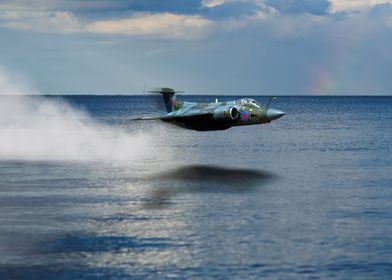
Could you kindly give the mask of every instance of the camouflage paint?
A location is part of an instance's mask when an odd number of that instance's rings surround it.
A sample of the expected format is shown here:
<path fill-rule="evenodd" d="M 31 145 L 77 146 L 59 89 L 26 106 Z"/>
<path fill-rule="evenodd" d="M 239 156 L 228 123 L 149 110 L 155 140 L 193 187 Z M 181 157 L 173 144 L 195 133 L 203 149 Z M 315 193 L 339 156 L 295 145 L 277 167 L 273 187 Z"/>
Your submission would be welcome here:
<path fill-rule="evenodd" d="M 168 114 L 158 118 L 163 121 L 171 123 L 178 126 L 190 129 L 206 131 L 207 130 L 222 130 L 227 129 L 233 126 L 254 125 L 268 123 L 270 122 L 267 117 L 267 108 L 261 105 L 254 100 L 249 98 L 245 98 L 233 101 L 205 103 L 189 102 L 181 100 L 176 95 L 176 91 L 170 88 L 162 88 L 153 92 L 162 93 L 167 112 Z M 226 120 L 220 120 L 214 119 L 214 113 L 217 110 L 225 110 L 229 111 L 232 108 L 237 108 L 239 115 L 238 119 L 233 120 L 228 117 Z"/>

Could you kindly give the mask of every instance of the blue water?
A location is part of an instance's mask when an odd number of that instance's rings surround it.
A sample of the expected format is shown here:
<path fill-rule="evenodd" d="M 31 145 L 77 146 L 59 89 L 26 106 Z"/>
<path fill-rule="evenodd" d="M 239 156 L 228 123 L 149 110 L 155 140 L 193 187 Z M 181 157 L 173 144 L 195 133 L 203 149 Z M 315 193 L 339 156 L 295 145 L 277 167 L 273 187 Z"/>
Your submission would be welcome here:
<path fill-rule="evenodd" d="M 10 159 L 0 157 L 0 279 L 155 279 L 159 278 L 278 279 L 392 279 L 392 97 L 280 97 L 272 107 L 286 111 L 286 116 L 265 126 L 238 127 L 216 132 L 199 132 L 177 128 L 158 121 L 136 122 L 131 120 L 132 116 L 162 113 L 161 100 L 154 97 L 71 96 L 62 98 L 75 107 L 87 111 L 96 122 L 128 134 L 143 133 L 152 139 L 148 157 L 118 163 L 102 160 L 51 160 L 28 158 Z M 214 101 L 216 97 L 186 96 L 186 100 Z M 264 104 L 267 98 L 253 97 Z M 219 97 L 221 101 L 234 97 Z"/>

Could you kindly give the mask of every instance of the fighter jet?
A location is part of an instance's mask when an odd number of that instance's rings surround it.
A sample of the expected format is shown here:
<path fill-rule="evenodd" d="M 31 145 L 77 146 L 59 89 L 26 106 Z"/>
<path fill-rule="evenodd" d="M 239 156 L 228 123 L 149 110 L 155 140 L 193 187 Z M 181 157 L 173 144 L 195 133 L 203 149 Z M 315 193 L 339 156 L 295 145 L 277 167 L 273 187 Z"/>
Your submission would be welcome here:
<path fill-rule="evenodd" d="M 237 126 L 264 124 L 268 123 L 285 115 L 284 111 L 268 108 L 272 99 L 268 102 L 267 106 L 263 106 L 251 98 L 245 98 L 232 101 L 220 102 L 205 103 L 191 102 L 184 101 L 178 98 L 177 93 L 181 93 L 170 88 L 160 88 L 153 90 L 146 91 L 149 93 L 155 93 L 162 94 L 167 114 L 155 117 L 139 117 L 134 119 L 139 120 L 148 120 L 159 119 L 165 122 L 170 123 L 188 129 L 202 131 L 225 130 L 232 127 Z"/>

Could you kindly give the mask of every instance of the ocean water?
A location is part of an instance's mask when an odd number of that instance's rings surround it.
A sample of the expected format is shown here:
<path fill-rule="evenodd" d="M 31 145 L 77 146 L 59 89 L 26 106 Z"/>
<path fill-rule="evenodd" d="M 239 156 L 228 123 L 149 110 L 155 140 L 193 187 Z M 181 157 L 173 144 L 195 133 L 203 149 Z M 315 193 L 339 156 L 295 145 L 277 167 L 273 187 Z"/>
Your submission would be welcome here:
<path fill-rule="evenodd" d="M 392 279 L 392 97 L 280 97 L 271 106 L 286 112 L 285 116 L 267 125 L 232 128 L 226 131 L 202 132 L 181 129 L 158 121 L 131 121 L 134 116 L 162 113 L 163 106 L 159 97 L 128 96 L 66 96 L 40 98 L 38 104 L 47 100 L 57 105 L 41 108 L 30 101 L 24 102 L 23 108 L 9 110 L 0 120 L 0 279 L 200 279 Z M 186 100 L 215 101 L 215 96 L 184 96 Z M 266 97 L 253 97 L 264 104 Z M 237 97 L 219 97 L 221 101 Z"/>

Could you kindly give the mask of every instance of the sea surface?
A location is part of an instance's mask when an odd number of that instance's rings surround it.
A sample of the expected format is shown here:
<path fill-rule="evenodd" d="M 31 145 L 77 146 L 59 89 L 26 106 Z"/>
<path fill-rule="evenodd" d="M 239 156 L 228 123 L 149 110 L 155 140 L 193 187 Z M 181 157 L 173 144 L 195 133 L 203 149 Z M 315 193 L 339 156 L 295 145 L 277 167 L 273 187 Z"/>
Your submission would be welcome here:
<path fill-rule="evenodd" d="M 128 141 L 105 140 L 100 144 L 95 143 L 97 137 L 90 137 L 79 152 L 68 158 L 68 144 L 81 135 L 72 131 L 69 140 L 67 126 L 52 125 L 62 132 L 60 139 L 46 136 L 48 127 L 40 122 L 29 127 L 35 142 L 24 134 L 21 146 L 16 146 L 17 138 L 0 139 L 0 145 L 9 145 L 16 151 L 0 153 L 0 279 L 259 279 L 392 279 L 392 97 L 280 97 L 270 106 L 287 112 L 285 116 L 266 125 L 238 127 L 216 132 L 200 132 L 178 128 L 158 121 L 133 121 L 132 117 L 161 114 L 163 109 L 160 97 L 130 96 L 65 96 L 43 98 L 66 104 L 77 111 L 79 120 L 95 133 L 119 135 Z M 185 100 L 215 102 L 215 96 L 184 96 Z M 45 112 L 33 113 L 28 116 L 12 116 L 20 122 L 44 116 Z M 62 117 L 72 119 L 72 110 L 63 112 Z M 268 98 L 255 96 L 256 100 L 266 104 Z M 218 96 L 221 101 L 240 97 Z M 58 148 L 49 151 L 44 149 L 48 144 Z M 3 130 L 11 125 L 3 122 Z M 100 147 L 108 150 L 101 154 Z"/>

